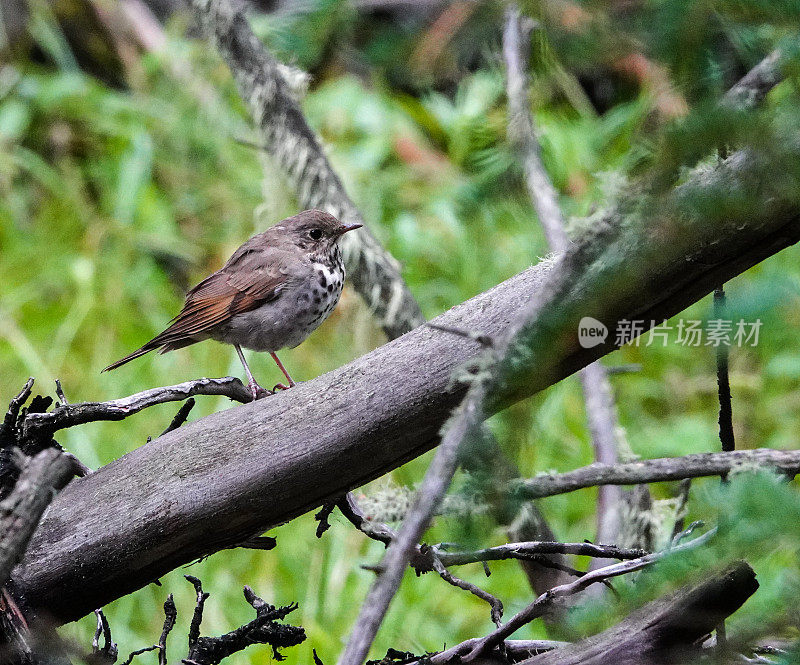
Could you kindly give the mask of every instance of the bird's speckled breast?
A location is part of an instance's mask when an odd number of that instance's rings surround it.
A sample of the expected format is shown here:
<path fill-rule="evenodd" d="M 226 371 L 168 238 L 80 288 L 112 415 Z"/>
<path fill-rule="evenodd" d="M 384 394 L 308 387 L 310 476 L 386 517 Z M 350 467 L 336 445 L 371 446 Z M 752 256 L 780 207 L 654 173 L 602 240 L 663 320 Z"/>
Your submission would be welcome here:
<path fill-rule="evenodd" d="M 306 278 L 294 285 L 283 289 L 279 297 L 251 311 L 234 316 L 214 334 L 214 339 L 257 351 L 277 351 L 284 348 L 294 348 L 306 339 L 332 312 L 339 300 L 343 287 L 345 272 L 340 253 L 336 252 L 333 257 L 326 257 L 312 261 Z"/>

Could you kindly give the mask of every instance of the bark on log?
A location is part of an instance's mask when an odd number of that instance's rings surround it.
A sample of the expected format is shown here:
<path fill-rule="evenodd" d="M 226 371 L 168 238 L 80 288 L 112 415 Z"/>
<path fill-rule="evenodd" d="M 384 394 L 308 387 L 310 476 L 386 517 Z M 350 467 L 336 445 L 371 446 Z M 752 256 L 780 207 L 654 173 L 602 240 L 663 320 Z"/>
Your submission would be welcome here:
<path fill-rule="evenodd" d="M 159 438 L 69 486 L 55 499 L 14 578 L 34 605 L 48 608 L 62 621 L 74 619 L 140 587 L 177 566 L 243 540 L 262 529 L 279 524 L 384 473 L 435 445 L 438 431 L 465 392 L 464 384 L 451 380 L 455 370 L 480 354 L 479 343 L 423 326 L 337 370 L 278 395 L 209 416 Z M 718 168 L 706 170 L 677 190 L 674 198 L 718 196 L 722 190 L 758 196 L 759 206 L 727 207 L 730 217 L 710 223 L 701 211 L 670 218 L 669 206 L 659 209 L 654 224 L 620 219 L 611 212 L 598 222 L 600 230 L 563 259 L 572 267 L 569 278 L 552 287 L 551 303 L 521 337 L 526 346 L 507 361 L 506 380 L 486 404 L 489 413 L 543 389 L 613 349 L 614 339 L 590 349 L 581 348 L 577 338 L 578 320 L 587 314 L 610 323 L 624 318 L 663 321 L 740 272 L 800 239 L 800 211 L 774 183 L 781 180 L 745 153 L 736 153 Z M 547 260 L 441 316 L 438 323 L 499 335 L 553 270 Z"/>
<path fill-rule="evenodd" d="M 670 597 L 652 602 L 628 617 L 619 624 L 595 636 L 523 661 L 517 665 L 648 665 L 684 662 L 700 654 L 696 641 L 713 631 L 719 623 L 738 609 L 759 588 L 754 572 L 746 562 L 739 562 L 720 574 L 689 589 L 681 591 Z"/>

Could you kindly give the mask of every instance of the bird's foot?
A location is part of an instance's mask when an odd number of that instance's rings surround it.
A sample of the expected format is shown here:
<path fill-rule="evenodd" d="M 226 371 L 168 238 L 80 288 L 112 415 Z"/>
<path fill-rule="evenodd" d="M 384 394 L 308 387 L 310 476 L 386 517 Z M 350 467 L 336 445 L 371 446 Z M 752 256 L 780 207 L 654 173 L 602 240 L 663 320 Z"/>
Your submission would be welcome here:
<path fill-rule="evenodd" d="M 287 385 L 280 383 L 276 384 L 273 388 L 273 394 L 278 391 L 281 390 L 287 390 L 295 386 L 296 384 L 292 381 Z"/>
<path fill-rule="evenodd" d="M 267 396 L 274 394 L 274 391 L 271 391 L 260 386 L 255 380 L 251 380 L 248 384 L 248 388 L 253 396 L 254 401 Z"/>

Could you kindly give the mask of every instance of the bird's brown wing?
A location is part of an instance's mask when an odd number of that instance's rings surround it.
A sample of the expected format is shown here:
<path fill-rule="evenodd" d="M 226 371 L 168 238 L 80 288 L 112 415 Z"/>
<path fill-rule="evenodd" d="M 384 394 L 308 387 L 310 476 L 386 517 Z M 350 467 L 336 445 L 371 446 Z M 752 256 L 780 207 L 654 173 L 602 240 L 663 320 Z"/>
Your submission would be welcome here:
<path fill-rule="evenodd" d="M 200 340 L 196 338 L 213 329 L 238 314 L 250 311 L 265 303 L 277 299 L 286 284 L 292 280 L 288 254 L 275 248 L 250 248 L 246 242 L 231 258 L 225 266 L 202 281 L 189 291 L 183 309 L 173 320 L 168 328 L 134 352 L 107 367 L 103 371 L 114 369 L 152 350 L 159 349 L 163 352 L 183 347 Z"/>

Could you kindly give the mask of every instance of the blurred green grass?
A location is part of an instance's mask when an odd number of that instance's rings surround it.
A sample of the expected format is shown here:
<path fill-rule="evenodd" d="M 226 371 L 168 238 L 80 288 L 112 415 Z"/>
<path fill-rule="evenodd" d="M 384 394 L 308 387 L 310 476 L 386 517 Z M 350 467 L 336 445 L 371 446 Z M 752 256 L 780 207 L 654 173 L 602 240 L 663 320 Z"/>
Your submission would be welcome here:
<path fill-rule="evenodd" d="M 197 76 L 218 91 L 219 103 L 203 103 L 170 76 L 167 59 L 146 58 L 131 91 L 113 90 L 70 66 L 3 68 L 0 89 L 0 394 L 6 402 L 33 375 L 40 391 L 52 393 L 54 378 L 60 378 L 70 401 L 103 400 L 200 376 L 242 375 L 232 350 L 209 341 L 168 355 L 147 357 L 110 374 L 98 371 L 159 332 L 180 307 L 185 288 L 221 265 L 242 240 L 296 210 L 294 201 L 256 151 L 235 141 L 247 122 L 226 69 L 206 48 L 176 42 L 172 48 L 190 59 Z M 416 97 L 345 75 L 326 77 L 303 102 L 309 119 L 328 144 L 332 162 L 379 237 L 404 266 L 404 276 L 430 317 L 535 263 L 548 250 L 521 184 L 519 168 L 505 144 L 502 71 L 491 68 L 466 76 L 453 96 L 432 92 Z M 306 628 L 308 641 L 285 652 L 289 664 L 312 662 L 312 647 L 327 664 L 335 661 L 373 576 L 358 566 L 378 561 L 382 549 L 334 515 L 332 529 L 317 541 L 311 515 L 273 530 L 279 546 L 270 552 L 224 551 L 105 607 L 122 653 L 153 642 L 159 633 L 166 593 L 175 593 L 180 622 L 170 642 L 170 657 L 180 659 L 195 594 L 181 574 L 198 575 L 212 596 L 206 605 L 203 634 L 220 634 L 249 620 L 253 613 L 240 594 L 245 583 L 272 604 L 300 603 L 288 620 Z M 738 447 L 797 447 L 800 365 L 795 332 L 800 319 L 798 249 L 790 248 L 728 284 L 732 317 L 763 320 L 759 346 L 733 350 L 730 367 Z M 641 372 L 613 377 L 621 422 L 632 451 L 646 458 L 718 449 L 713 349 L 640 344 L 613 353 L 607 363 L 642 363 Z M 537 112 L 545 162 L 570 214 L 581 215 L 603 199 L 616 177 L 639 163 L 652 101 L 644 94 L 601 115 L 578 113 L 562 103 L 544 103 Z M 570 379 L 490 420 L 504 451 L 525 476 L 552 469 L 565 471 L 592 462 L 579 385 Z M 418 578 L 409 572 L 372 652 L 379 657 L 389 647 L 416 651 L 435 650 L 490 630 L 488 611 L 481 601 L 429 575 Z M 764 506 L 797 505 L 796 493 L 768 485 L 748 485 L 764 509 L 751 520 L 763 530 L 743 535 L 732 550 L 754 563 L 764 586 L 736 620 L 752 626 L 765 608 L 785 606 L 786 588 L 795 588 L 797 534 L 789 534 L 785 551 L 768 545 L 763 533 L 783 523 L 782 514 Z M 304 345 L 281 355 L 297 379 L 306 380 L 345 363 L 381 343 L 381 337 L 357 297 L 347 289 L 338 310 Z M 63 433 L 58 440 L 93 468 L 117 458 L 165 428 L 177 406 L 164 404 L 120 423 L 96 423 Z M 594 536 L 594 489 L 543 500 L 542 507 L 560 539 L 580 541 Z M 519 567 L 501 561 L 487 580 L 478 565 L 457 572 L 503 598 L 508 617 L 532 599 Z M 711 519 L 722 498 L 709 493 L 718 480 L 697 481 L 689 517 Z M 504 541 L 503 529 L 478 518 L 468 536 L 488 545 Z M 395 482 L 411 485 L 422 476 L 430 454 L 391 474 Z M 450 541 L 464 530 L 444 517 L 430 530 L 428 541 Z M 64 628 L 64 633 L 88 647 L 95 620 L 90 617 Z M 280 378 L 270 358 L 253 355 L 252 369 L 265 383 Z M 224 399 L 200 398 L 191 419 L 230 406 Z M 612 620 L 619 608 L 582 616 L 576 620 L 598 628 Z M 620 583 L 638 603 L 664 587 Z M 269 649 L 253 647 L 232 662 L 262 662 Z M 711 315 L 708 298 L 682 315 L 701 320 Z M 746 490 L 736 495 L 737 519 L 747 525 Z M 545 637 L 538 622 L 518 632 L 519 637 Z M 658 496 L 668 496 L 670 487 L 656 486 Z M 692 577 L 686 565 L 679 578 Z"/>

